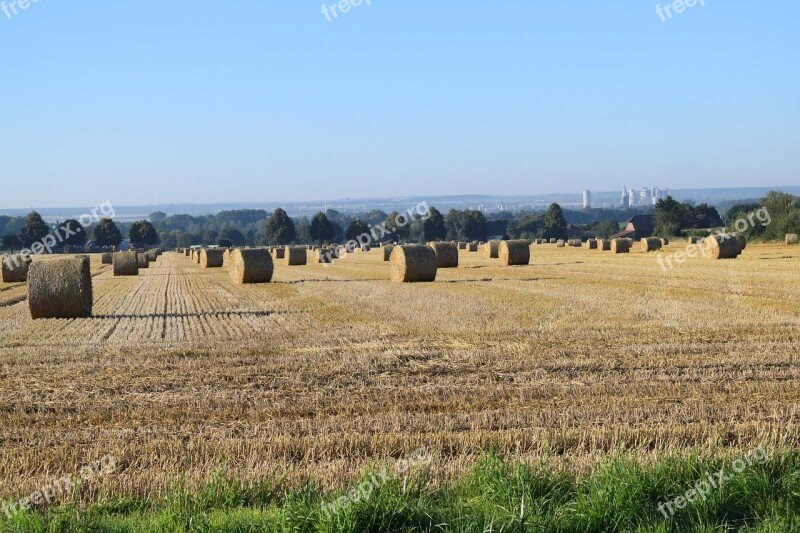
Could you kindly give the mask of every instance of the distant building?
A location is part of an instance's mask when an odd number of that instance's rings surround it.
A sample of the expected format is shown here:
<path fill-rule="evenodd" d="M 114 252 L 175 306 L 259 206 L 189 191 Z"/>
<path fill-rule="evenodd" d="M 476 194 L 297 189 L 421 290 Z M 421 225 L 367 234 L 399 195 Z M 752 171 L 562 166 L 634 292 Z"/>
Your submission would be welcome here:
<path fill-rule="evenodd" d="M 648 187 L 643 187 L 640 192 L 640 205 L 644 206 L 651 205 L 652 201 L 651 191 Z"/>
<path fill-rule="evenodd" d="M 624 186 L 622 191 L 621 200 L 621 207 L 625 207 L 628 206 L 629 201 L 629 197 L 628 190 L 626 186 Z"/>
<path fill-rule="evenodd" d="M 632 238 L 636 241 L 653 235 L 655 227 L 654 215 L 636 215 L 627 221 L 626 228 L 620 232 L 612 236 L 612 238 Z"/>
<path fill-rule="evenodd" d="M 586 209 L 590 209 L 591 207 L 591 191 L 587 190 L 583 190 L 583 208 Z"/>

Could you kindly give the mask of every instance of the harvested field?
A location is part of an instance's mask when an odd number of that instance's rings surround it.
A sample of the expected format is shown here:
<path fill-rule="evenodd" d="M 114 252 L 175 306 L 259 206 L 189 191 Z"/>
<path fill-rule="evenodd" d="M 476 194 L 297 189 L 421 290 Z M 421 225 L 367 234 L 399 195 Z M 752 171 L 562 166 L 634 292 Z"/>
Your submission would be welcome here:
<path fill-rule="evenodd" d="M 750 244 L 736 261 L 693 260 L 664 273 L 652 254 L 599 254 L 594 251 L 539 246 L 528 265 L 508 269 L 480 254 L 459 252 L 459 268 L 439 270 L 434 284 L 392 284 L 381 253 L 356 254 L 330 265 L 287 266 L 277 261 L 271 284 L 235 285 L 226 268 L 205 269 L 175 253 L 166 253 L 135 277 L 113 277 L 111 267 L 92 255 L 93 317 L 85 319 L 33 321 L 28 317 L 25 284 L 0 284 L 0 498 L 18 498 L 111 452 L 118 460 L 119 472 L 85 488 L 76 499 L 89 502 L 101 490 L 114 495 L 156 496 L 183 477 L 187 491 L 207 483 L 220 471 L 246 483 L 287 472 L 287 481 L 315 480 L 324 487 L 345 485 L 373 461 L 401 457 L 424 444 L 433 452 L 432 473 L 439 482 L 470 469 L 479 451 L 491 448 L 534 463 L 546 451 L 560 468 L 583 472 L 608 453 L 627 452 L 646 461 L 675 452 L 708 452 L 725 447 L 749 451 L 759 442 L 769 450 L 800 445 L 800 367 L 795 363 L 800 322 L 800 249 L 795 246 Z"/>

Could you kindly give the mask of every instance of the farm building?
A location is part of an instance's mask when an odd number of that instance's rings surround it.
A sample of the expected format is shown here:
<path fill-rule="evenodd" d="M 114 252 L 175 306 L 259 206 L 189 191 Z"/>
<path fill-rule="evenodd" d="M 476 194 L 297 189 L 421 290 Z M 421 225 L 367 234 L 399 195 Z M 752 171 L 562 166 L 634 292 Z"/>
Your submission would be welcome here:
<path fill-rule="evenodd" d="M 637 242 L 643 238 L 652 237 L 655 227 L 654 215 L 636 215 L 627 221 L 627 224 L 625 229 L 611 237 L 612 239 L 617 238 L 631 238 Z"/>

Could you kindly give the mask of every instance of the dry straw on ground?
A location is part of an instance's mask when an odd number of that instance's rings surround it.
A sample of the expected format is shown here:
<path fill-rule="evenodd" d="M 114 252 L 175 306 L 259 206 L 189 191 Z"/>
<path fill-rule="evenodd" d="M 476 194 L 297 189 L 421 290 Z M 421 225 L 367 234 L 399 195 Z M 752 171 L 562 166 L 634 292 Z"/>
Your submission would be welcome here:
<path fill-rule="evenodd" d="M 229 259 L 229 275 L 233 282 L 239 284 L 248 284 L 267 283 L 271 281 L 273 275 L 274 267 L 273 261 L 268 249 L 238 249 L 230 252 Z"/>
<path fill-rule="evenodd" d="M 90 262 L 88 258 L 80 259 L 58 259 L 47 261 L 39 261 L 31 264 L 28 277 L 28 301 L 30 314 L 33 319 L 54 318 L 78 318 L 91 316 L 92 308 L 92 280 L 90 268 Z"/>
<path fill-rule="evenodd" d="M 29 268 L 31 261 L 30 257 L 18 254 L 8 255 L 2 257 L 2 276 L 0 280 L 5 283 L 16 283 L 25 282 L 27 279 Z"/>
<path fill-rule="evenodd" d="M 285 261 L 287 266 L 299 266 L 307 264 L 307 260 L 308 248 L 301 246 L 288 246 L 285 250 Z"/>
<path fill-rule="evenodd" d="M 112 257 L 113 273 L 114 276 L 134 276 L 138 275 L 139 266 L 136 252 L 130 251 L 126 252 L 115 252 Z"/>
<path fill-rule="evenodd" d="M 640 242 L 641 246 L 641 251 L 646 253 L 650 252 L 659 251 L 662 247 L 662 240 L 657 238 L 651 237 L 642 238 Z"/>
<path fill-rule="evenodd" d="M 459 262 L 458 247 L 456 243 L 448 242 L 433 242 L 429 245 L 433 250 L 436 257 L 436 264 L 437 268 L 454 268 L 458 267 Z"/>
<path fill-rule="evenodd" d="M 500 241 L 498 240 L 489 240 L 484 246 L 484 256 L 487 258 L 498 258 Z"/>
<path fill-rule="evenodd" d="M 433 247 L 424 245 L 403 245 L 394 247 L 390 257 L 390 281 L 398 283 L 431 282 L 435 281 L 437 270 L 437 257 Z"/>
<path fill-rule="evenodd" d="M 626 254 L 630 252 L 631 245 L 631 241 L 626 239 L 618 238 L 611 241 L 611 252 L 615 254 Z"/>
<path fill-rule="evenodd" d="M 224 263 L 224 251 L 220 249 L 203 249 L 200 254 L 200 262 L 199 260 L 200 267 L 205 269 L 210 268 L 221 268 Z"/>
<path fill-rule="evenodd" d="M 520 265 L 527 265 L 530 261 L 530 247 L 527 240 L 515 240 L 507 241 L 503 240 L 499 245 L 498 254 L 501 264 L 505 266 Z"/>

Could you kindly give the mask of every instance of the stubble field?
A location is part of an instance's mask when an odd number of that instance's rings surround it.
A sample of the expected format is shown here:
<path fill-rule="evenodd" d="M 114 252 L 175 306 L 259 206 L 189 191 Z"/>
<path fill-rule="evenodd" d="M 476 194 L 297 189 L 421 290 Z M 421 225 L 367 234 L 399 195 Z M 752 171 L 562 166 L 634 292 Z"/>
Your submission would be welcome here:
<path fill-rule="evenodd" d="M 471 468 L 479 453 L 490 450 L 534 463 L 545 459 L 569 472 L 584 472 L 602 458 L 623 452 L 645 462 L 676 453 L 710 453 L 723 448 L 749 450 L 760 444 L 770 451 L 797 446 L 800 440 L 800 369 L 796 360 L 800 321 L 800 248 L 753 244 L 734 262 L 697 259 L 664 273 L 653 254 L 621 254 L 533 245 L 530 266 L 504 267 L 478 253 L 460 252 L 460 267 L 439 271 L 435 284 L 391 285 L 381 251 L 353 254 L 331 266 L 286 267 L 278 260 L 271 285 L 236 286 L 229 281 L 226 268 L 204 270 L 185 257 L 167 252 L 136 278 L 114 278 L 109 267 L 93 256 L 94 318 L 77 320 L 29 320 L 24 285 L 0 284 L 0 499 L 19 498 L 110 453 L 116 458 L 117 472 L 81 488 L 80 501 L 92 502 L 97 494 L 154 497 L 181 480 L 188 489 L 202 486 L 221 473 L 247 483 L 275 477 L 297 485 L 310 481 L 327 488 L 346 486 L 369 464 L 403 457 L 423 445 L 432 453 L 431 479 L 440 484 Z M 665 253 L 684 248 L 676 242 Z"/>

